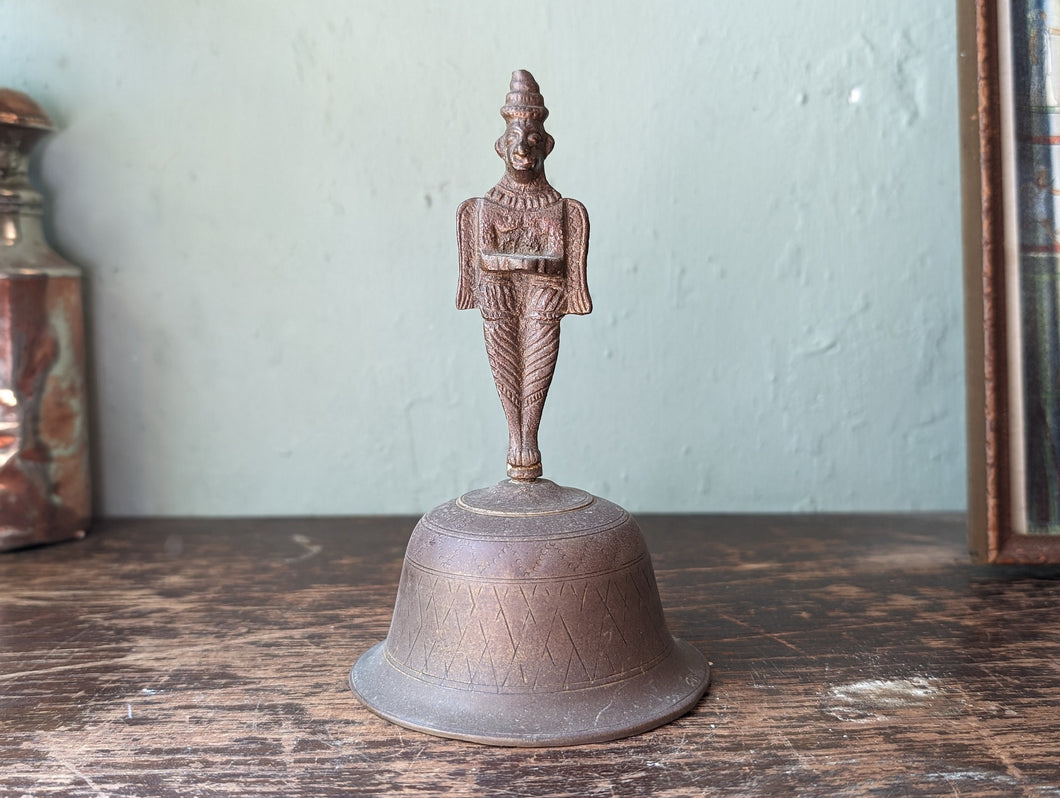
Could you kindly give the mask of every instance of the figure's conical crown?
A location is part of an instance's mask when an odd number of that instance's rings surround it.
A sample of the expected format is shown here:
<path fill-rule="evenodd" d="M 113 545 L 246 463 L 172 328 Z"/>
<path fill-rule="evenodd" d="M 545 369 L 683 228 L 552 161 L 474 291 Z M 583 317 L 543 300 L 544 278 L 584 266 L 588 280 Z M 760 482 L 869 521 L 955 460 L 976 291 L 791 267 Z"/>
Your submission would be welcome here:
<path fill-rule="evenodd" d="M 510 85 L 510 89 L 506 97 L 505 105 L 499 111 L 506 121 L 518 118 L 543 120 L 548 117 L 549 112 L 545 105 L 537 82 L 529 71 L 520 69 L 513 72 Z"/>

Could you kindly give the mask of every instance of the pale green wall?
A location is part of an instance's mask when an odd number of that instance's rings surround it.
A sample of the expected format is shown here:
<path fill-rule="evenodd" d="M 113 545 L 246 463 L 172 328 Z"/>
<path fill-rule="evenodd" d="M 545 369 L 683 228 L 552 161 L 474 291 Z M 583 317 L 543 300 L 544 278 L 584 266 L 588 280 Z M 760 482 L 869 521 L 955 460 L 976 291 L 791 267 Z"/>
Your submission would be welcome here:
<path fill-rule="evenodd" d="M 563 351 L 541 433 L 547 477 L 594 491 L 635 510 L 896 510 L 964 507 L 963 387 L 953 0 L 578 2 L 274 0 L 0 0 L 0 83 L 33 94 L 62 126 L 40 158 L 55 246 L 88 269 L 102 508 L 108 514 L 322 514 L 417 511 L 503 477 L 506 432 L 485 359 L 477 313 L 455 311 L 455 211 L 460 201 L 488 190 L 503 169 L 492 148 L 511 69 L 528 67 L 541 82 L 557 146 L 547 166 L 554 186 L 586 203 L 592 224 L 590 280 L 596 311 L 564 321 Z"/>

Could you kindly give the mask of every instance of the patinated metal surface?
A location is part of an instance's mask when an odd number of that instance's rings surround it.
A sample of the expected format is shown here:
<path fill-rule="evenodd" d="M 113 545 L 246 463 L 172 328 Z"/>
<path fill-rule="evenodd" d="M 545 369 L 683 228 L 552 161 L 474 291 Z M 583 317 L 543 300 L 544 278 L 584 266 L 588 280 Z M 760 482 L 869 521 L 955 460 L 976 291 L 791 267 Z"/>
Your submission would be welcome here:
<path fill-rule="evenodd" d="M 710 670 L 702 653 L 668 633 L 651 561 L 637 522 L 621 506 L 543 478 L 537 437 L 542 408 L 557 360 L 561 316 L 592 310 L 585 277 L 589 222 L 582 204 L 561 197 L 544 178 L 543 163 L 554 142 L 541 125 L 547 115 L 537 83 L 528 71 L 515 71 L 502 113 L 508 127 L 495 146 L 507 166 L 504 177 L 485 197 L 465 201 L 458 212 L 460 271 L 457 307 L 481 309 L 487 352 L 509 428 L 508 481 L 467 493 L 428 512 L 415 527 L 405 556 L 389 635 L 357 661 L 350 673 L 351 687 L 370 709 L 395 723 L 432 734 L 490 744 L 517 746 L 567 745 L 616 739 L 654 728 L 689 711 L 707 690 Z"/>
<path fill-rule="evenodd" d="M 27 159 L 36 142 L 52 128 L 47 116 L 31 99 L 15 91 L 0 88 L 0 550 L 83 536 L 90 519 L 90 488 L 85 397 L 81 271 L 46 246 L 41 227 L 41 198 L 27 180 Z"/>
<path fill-rule="evenodd" d="M 708 667 L 700 652 L 669 634 L 662 610 L 651 561 L 636 520 L 618 505 L 540 478 L 532 483 L 508 480 L 488 489 L 473 491 L 428 512 L 415 527 L 405 558 L 389 636 L 357 662 L 351 676 L 354 690 L 377 714 L 407 727 L 445 736 L 492 744 L 523 746 L 576 744 L 620 738 L 656 727 L 690 710 L 707 687 Z"/>
<path fill-rule="evenodd" d="M 543 474 L 537 436 L 543 407 L 553 375 L 559 350 L 560 321 L 565 314 L 589 314 L 592 306 L 585 277 L 589 227 L 586 209 L 576 200 L 561 197 L 545 177 L 544 162 L 555 141 L 543 128 L 548 112 L 536 81 L 530 73 L 520 69 L 512 75 L 511 88 L 501 112 L 507 127 L 494 146 L 506 165 L 502 180 L 483 197 L 466 200 L 458 210 L 459 276 L 457 308 L 478 308 L 482 314 L 487 354 L 509 428 L 508 475 L 515 479 L 533 479 Z"/>

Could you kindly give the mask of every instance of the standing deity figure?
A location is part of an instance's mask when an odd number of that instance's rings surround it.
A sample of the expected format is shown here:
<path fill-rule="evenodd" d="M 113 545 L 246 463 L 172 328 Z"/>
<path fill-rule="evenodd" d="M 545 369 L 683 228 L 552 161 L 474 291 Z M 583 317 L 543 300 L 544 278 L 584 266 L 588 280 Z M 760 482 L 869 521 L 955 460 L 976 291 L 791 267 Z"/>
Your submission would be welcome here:
<path fill-rule="evenodd" d="M 459 274 L 457 308 L 478 308 L 482 313 L 487 354 L 509 429 L 507 472 L 512 479 L 532 481 L 543 474 L 537 437 L 542 411 L 557 361 L 561 318 L 567 314 L 589 314 L 592 307 L 585 277 L 589 227 L 585 207 L 576 200 L 561 197 L 545 178 L 544 162 L 555 143 L 542 124 L 548 115 L 538 84 L 528 70 L 515 70 L 501 114 L 507 127 L 494 146 L 506 165 L 504 177 L 482 198 L 467 199 L 458 210 Z"/>

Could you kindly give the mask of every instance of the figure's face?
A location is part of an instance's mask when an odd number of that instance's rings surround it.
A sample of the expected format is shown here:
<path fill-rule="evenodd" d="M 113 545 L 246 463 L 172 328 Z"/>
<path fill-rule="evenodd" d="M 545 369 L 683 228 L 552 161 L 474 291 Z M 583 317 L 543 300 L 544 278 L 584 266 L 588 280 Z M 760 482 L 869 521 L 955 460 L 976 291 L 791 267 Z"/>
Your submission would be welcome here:
<path fill-rule="evenodd" d="M 551 150 L 554 142 L 545 131 L 540 121 L 531 119 L 513 119 L 508 123 L 505 133 L 497 142 L 497 151 L 513 174 L 518 176 L 535 177 L 542 173 L 544 161 Z"/>

